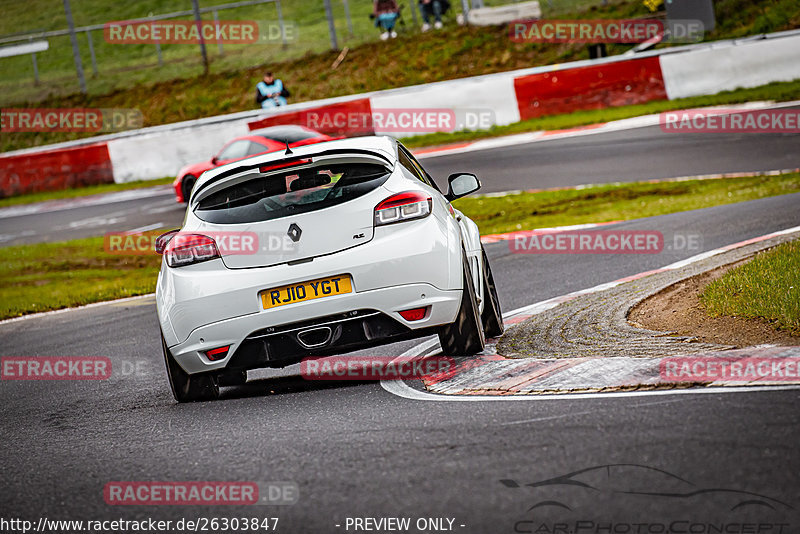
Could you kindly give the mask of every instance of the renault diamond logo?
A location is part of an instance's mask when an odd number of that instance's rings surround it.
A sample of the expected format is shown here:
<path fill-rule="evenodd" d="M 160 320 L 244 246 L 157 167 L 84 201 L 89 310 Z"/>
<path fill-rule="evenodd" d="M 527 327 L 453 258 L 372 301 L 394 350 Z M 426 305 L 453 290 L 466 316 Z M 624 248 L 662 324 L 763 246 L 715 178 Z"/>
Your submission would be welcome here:
<path fill-rule="evenodd" d="M 300 228 L 296 223 L 292 223 L 289 227 L 287 234 L 292 240 L 294 242 L 298 242 L 301 236 L 302 232 Z"/>

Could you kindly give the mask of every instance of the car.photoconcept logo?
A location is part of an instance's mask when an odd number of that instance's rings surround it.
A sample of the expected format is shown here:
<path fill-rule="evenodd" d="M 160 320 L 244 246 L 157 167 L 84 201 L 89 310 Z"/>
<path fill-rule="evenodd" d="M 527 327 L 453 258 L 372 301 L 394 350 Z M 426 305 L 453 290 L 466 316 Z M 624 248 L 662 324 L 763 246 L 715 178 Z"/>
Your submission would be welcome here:
<path fill-rule="evenodd" d="M 728 487 L 705 487 L 658 468 L 634 464 L 614 464 L 594 466 L 547 479 L 524 483 L 511 479 L 502 479 L 498 481 L 506 488 L 525 491 L 527 503 L 521 517 L 515 517 L 513 532 L 536 533 L 543 532 L 573 534 L 596 532 L 656 532 L 664 534 L 726 532 L 744 533 L 750 531 L 748 526 L 755 520 L 760 526 L 755 532 L 793 532 L 788 516 L 795 517 L 794 507 L 776 498 L 757 492 Z"/>

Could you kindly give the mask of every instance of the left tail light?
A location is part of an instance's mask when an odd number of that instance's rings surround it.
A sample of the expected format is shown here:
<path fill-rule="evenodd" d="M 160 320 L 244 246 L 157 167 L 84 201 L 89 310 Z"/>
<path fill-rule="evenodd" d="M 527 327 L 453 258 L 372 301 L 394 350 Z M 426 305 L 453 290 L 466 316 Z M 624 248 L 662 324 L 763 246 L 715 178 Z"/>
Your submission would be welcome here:
<path fill-rule="evenodd" d="M 208 236 L 197 234 L 183 234 L 177 233 L 169 242 L 164 251 L 168 266 L 173 267 L 179 267 L 206 261 L 220 257 L 218 249 L 214 240 Z"/>
<path fill-rule="evenodd" d="M 430 196 L 424 193 L 416 191 L 406 191 L 408 192 L 399 193 L 385 199 L 375 207 L 374 214 L 374 218 L 375 226 L 379 226 L 416 219 L 427 217 L 431 213 L 432 205 L 432 200 Z"/>

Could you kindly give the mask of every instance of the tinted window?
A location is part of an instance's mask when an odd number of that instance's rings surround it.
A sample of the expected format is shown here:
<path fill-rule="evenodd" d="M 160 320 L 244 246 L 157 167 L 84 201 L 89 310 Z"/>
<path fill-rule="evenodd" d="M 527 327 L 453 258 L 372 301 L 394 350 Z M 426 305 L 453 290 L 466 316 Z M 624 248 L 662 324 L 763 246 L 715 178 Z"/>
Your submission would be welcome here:
<path fill-rule="evenodd" d="M 253 142 L 250 142 L 248 150 L 246 155 L 250 156 L 251 155 L 259 154 L 270 150 L 269 148 L 261 144 Z"/>
<path fill-rule="evenodd" d="M 218 160 L 226 160 L 242 158 L 246 156 L 251 142 L 247 140 L 239 140 L 233 142 L 223 149 L 218 156 Z"/>
<path fill-rule="evenodd" d="M 407 168 L 422 181 L 427 184 L 438 190 L 438 187 L 430 176 L 413 156 L 402 145 L 398 145 L 398 154 L 400 162 L 403 166 Z"/>
<path fill-rule="evenodd" d="M 403 149 L 398 149 L 398 160 L 400 164 L 414 176 L 418 179 L 424 182 L 424 176 L 415 165 L 414 165 L 409 156 Z"/>
<path fill-rule="evenodd" d="M 260 177 L 230 186 L 204 198 L 195 209 L 195 214 L 202 220 L 213 223 L 224 224 L 246 223 L 271 220 L 317 210 L 355 199 L 377 188 L 389 178 L 390 171 L 378 164 L 352 164 L 322 165 Z"/>
<path fill-rule="evenodd" d="M 312 138 L 317 137 L 316 133 L 306 131 L 300 128 L 284 127 L 276 127 L 265 130 L 252 131 L 250 135 L 259 136 L 269 140 L 273 140 L 282 143 L 289 142 L 290 144 Z"/>

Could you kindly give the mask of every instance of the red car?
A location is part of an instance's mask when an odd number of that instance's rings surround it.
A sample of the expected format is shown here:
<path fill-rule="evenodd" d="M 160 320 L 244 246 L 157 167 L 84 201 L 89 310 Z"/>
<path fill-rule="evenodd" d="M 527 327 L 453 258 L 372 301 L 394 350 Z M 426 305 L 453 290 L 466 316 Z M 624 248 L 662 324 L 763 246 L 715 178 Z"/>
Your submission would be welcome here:
<path fill-rule="evenodd" d="M 287 141 L 290 147 L 296 147 L 331 140 L 335 138 L 305 127 L 293 125 L 282 125 L 252 131 L 247 135 L 235 138 L 226 144 L 217 155 L 204 162 L 188 165 L 182 168 L 173 184 L 178 202 L 187 202 L 193 187 L 198 177 L 207 170 L 238 160 L 264 153 L 285 149 Z"/>

